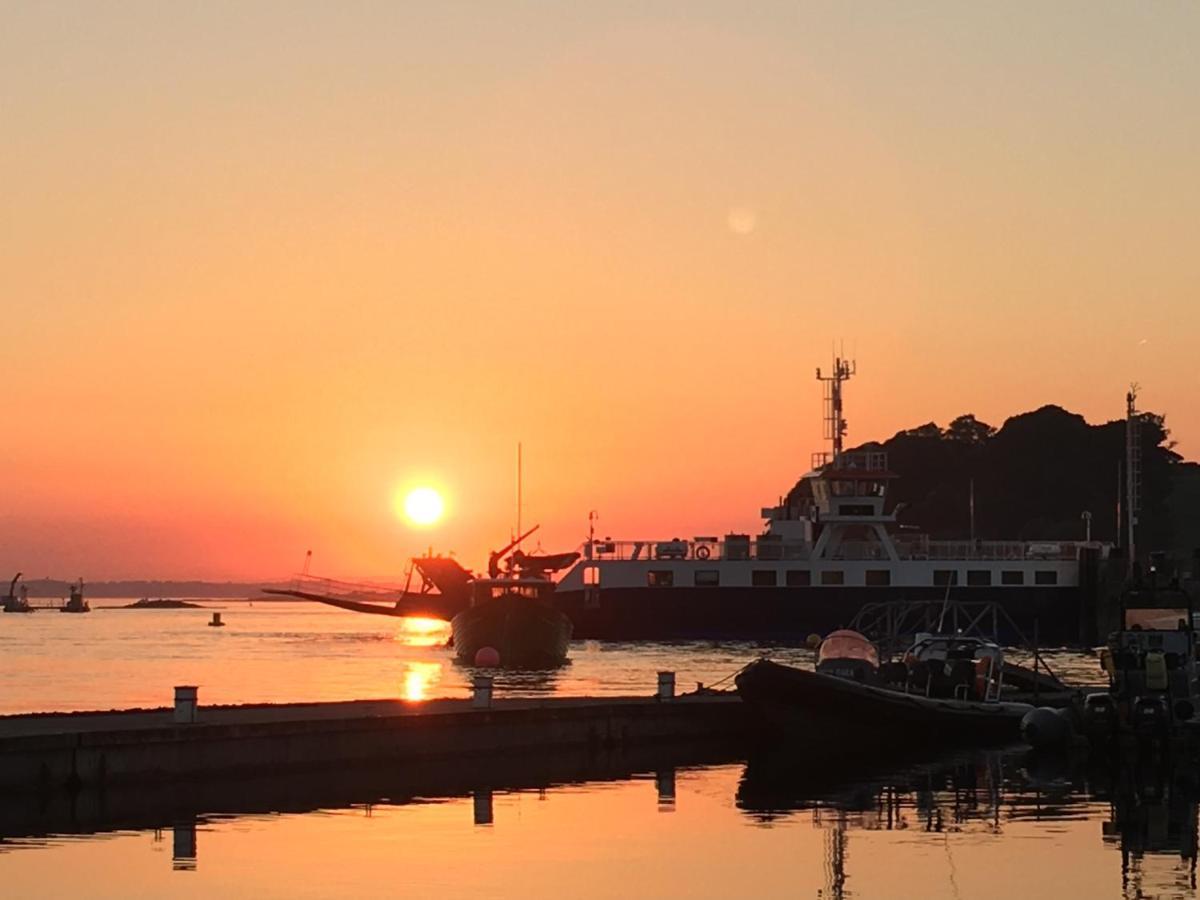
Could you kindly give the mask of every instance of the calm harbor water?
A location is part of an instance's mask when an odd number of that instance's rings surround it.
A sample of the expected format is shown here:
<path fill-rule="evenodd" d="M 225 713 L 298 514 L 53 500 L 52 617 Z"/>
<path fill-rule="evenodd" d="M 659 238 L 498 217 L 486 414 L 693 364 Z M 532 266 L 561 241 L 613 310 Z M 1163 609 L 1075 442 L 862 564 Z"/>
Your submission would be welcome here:
<path fill-rule="evenodd" d="M 116 609 L 128 600 L 98 600 L 88 615 L 68 615 L 45 609 L 31 615 L 0 615 L 0 653 L 4 673 L 0 713 L 169 706 L 174 684 L 198 684 L 202 704 L 336 700 L 385 697 L 415 699 L 466 696 L 473 671 L 456 663 L 446 644 L 449 626 L 439 621 L 368 616 L 305 602 L 254 603 L 211 601 L 196 609 L 156 610 Z M 813 656 L 808 649 L 733 642 L 633 643 L 578 641 L 572 645 L 569 664 L 553 672 L 497 674 L 498 695 L 632 695 L 653 693 L 658 670 L 675 671 L 680 691 L 726 679 L 758 655 L 769 654 L 783 662 L 811 666 Z M 1081 654 L 1049 654 L 1054 669 L 1094 682 L 1100 671 L 1095 659 Z M 221 611 L 226 627 L 207 627 L 213 611 Z"/>
<path fill-rule="evenodd" d="M 430 789 L 413 793 L 397 772 L 363 777 L 343 789 L 322 779 L 292 783 L 285 791 L 259 784 L 221 786 L 201 798 L 87 798 L 68 808 L 7 808 L 0 816 L 0 874 L 7 896 L 180 897 L 609 897 L 1030 898 L 1131 898 L 1196 896 L 1196 794 L 1194 778 L 1167 768 L 1140 773 L 1072 770 L 1064 765 L 1038 763 L 1022 753 L 981 754 L 913 764 L 882 773 L 834 759 L 811 759 L 802 748 L 742 762 L 676 765 L 670 760 L 595 763 L 569 778 L 510 775 L 492 779 L 486 771 L 427 778 Z"/>
<path fill-rule="evenodd" d="M 1165 765 L 1139 772 L 1082 770 L 1015 751 L 887 763 L 850 761 L 815 737 L 811 744 L 742 759 L 743 749 L 644 750 L 603 755 L 430 764 L 295 777 L 8 801 L 0 805 L 0 882 L 10 897 L 324 896 L 569 897 L 739 897 L 1088 898 L 1195 897 L 1196 776 Z M 444 623 L 369 617 L 304 603 L 209 603 L 187 610 L 118 610 L 102 599 L 90 615 L 0 615 L 0 657 L 5 663 L 0 713 L 166 705 L 174 684 L 199 684 L 203 703 L 464 695 L 473 670 L 454 664 Z M 736 643 L 637 644 L 576 642 L 571 664 L 556 672 L 502 674 L 499 690 L 512 694 L 649 694 L 660 669 L 675 670 L 681 688 L 717 682 L 760 654 L 811 666 L 809 650 Z M 1096 678 L 1096 660 L 1082 653 L 1050 653 L 1051 664 L 1076 678 Z M 223 612 L 225 628 L 206 626 L 214 609 Z"/>

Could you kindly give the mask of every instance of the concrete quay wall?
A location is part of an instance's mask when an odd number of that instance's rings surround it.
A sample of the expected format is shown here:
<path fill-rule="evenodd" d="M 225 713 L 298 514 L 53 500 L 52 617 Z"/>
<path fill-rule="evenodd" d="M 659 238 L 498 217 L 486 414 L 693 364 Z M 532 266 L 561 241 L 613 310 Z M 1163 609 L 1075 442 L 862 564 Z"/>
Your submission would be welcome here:
<path fill-rule="evenodd" d="M 738 698 L 726 696 L 698 696 L 659 701 L 654 699 L 501 701 L 486 709 L 473 709 L 468 701 L 434 701 L 427 712 L 408 706 L 389 714 L 353 715 L 352 705 L 316 704 L 304 707 L 313 714 L 301 717 L 284 706 L 201 711 L 196 724 L 174 725 L 162 711 L 81 716 L 10 718 L 0 728 L 0 793 L 42 792 L 312 770 L 333 766 L 476 757 L 567 748 L 593 748 L 598 751 L 665 743 L 748 737 L 754 726 Z M 121 725 L 108 725 L 116 717 Z"/>

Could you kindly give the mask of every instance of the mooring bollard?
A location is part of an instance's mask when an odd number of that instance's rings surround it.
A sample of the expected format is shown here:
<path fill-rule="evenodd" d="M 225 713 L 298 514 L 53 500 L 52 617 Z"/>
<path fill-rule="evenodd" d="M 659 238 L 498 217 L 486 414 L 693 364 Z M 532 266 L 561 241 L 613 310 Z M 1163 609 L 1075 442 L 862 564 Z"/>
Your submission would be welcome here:
<path fill-rule="evenodd" d="M 675 692 L 675 673 L 668 671 L 660 671 L 658 674 L 658 685 L 657 698 L 661 700 L 673 699 Z"/>
<path fill-rule="evenodd" d="M 175 686 L 174 691 L 174 723 L 179 724 L 192 724 L 196 723 L 198 687 L 194 686 Z"/>
<path fill-rule="evenodd" d="M 493 682 L 492 676 L 478 674 L 473 677 L 472 684 L 472 704 L 474 708 L 490 708 L 492 700 Z"/>

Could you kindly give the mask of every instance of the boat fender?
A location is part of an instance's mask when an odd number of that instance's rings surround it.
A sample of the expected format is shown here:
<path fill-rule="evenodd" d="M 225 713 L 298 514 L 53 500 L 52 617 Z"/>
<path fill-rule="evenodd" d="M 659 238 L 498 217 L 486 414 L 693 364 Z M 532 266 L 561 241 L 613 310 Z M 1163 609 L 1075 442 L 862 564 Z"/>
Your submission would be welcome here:
<path fill-rule="evenodd" d="M 1065 716 L 1066 710 L 1058 710 L 1047 707 L 1040 707 L 1031 710 L 1023 717 L 1020 726 L 1022 738 L 1036 749 L 1040 749 L 1063 746 L 1069 742 L 1072 736 L 1072 728 L 1070 720 Z"/>
<path fill-rule="evenodd" d="M 702 546 L 695 548 L 695 557 L 699 559 L 706 560 L 710 558 L 711 552 L 707 546 Z"/>
<path fill-rule="evenodd" d="M 981 699 L 985 697 L 987 693 L 987 679 L 989 664 L 989 659 L 977 659 L 975 662 L 975 691 L 976 697 Z"/>

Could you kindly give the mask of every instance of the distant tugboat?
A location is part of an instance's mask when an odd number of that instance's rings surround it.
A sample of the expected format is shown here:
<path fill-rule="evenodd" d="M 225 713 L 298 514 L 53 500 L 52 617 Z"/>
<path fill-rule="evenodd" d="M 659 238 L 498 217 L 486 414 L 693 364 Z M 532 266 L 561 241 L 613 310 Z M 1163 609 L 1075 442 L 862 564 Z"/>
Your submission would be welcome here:
<path fill-rule="evenodd" d="M 18 572 L 10 583 L 10 587 L 7 595 L 4 599 L 2 610 L 6 613 L 31 613 L 36 610 L 28 603 L 28 587 L 22 584 L 17 594 L 16 586 L 21 577 L 22 573 Z"/>
<path fill-rule="evenodd" d="M 77 584 L 71 585 L 69 598 L 65 605 L 60 608 L 60 612 L 67 613 L 86 613 L 91 611 L 90 607 L 83 595 L 83 581 L 81 577 Z"/>

